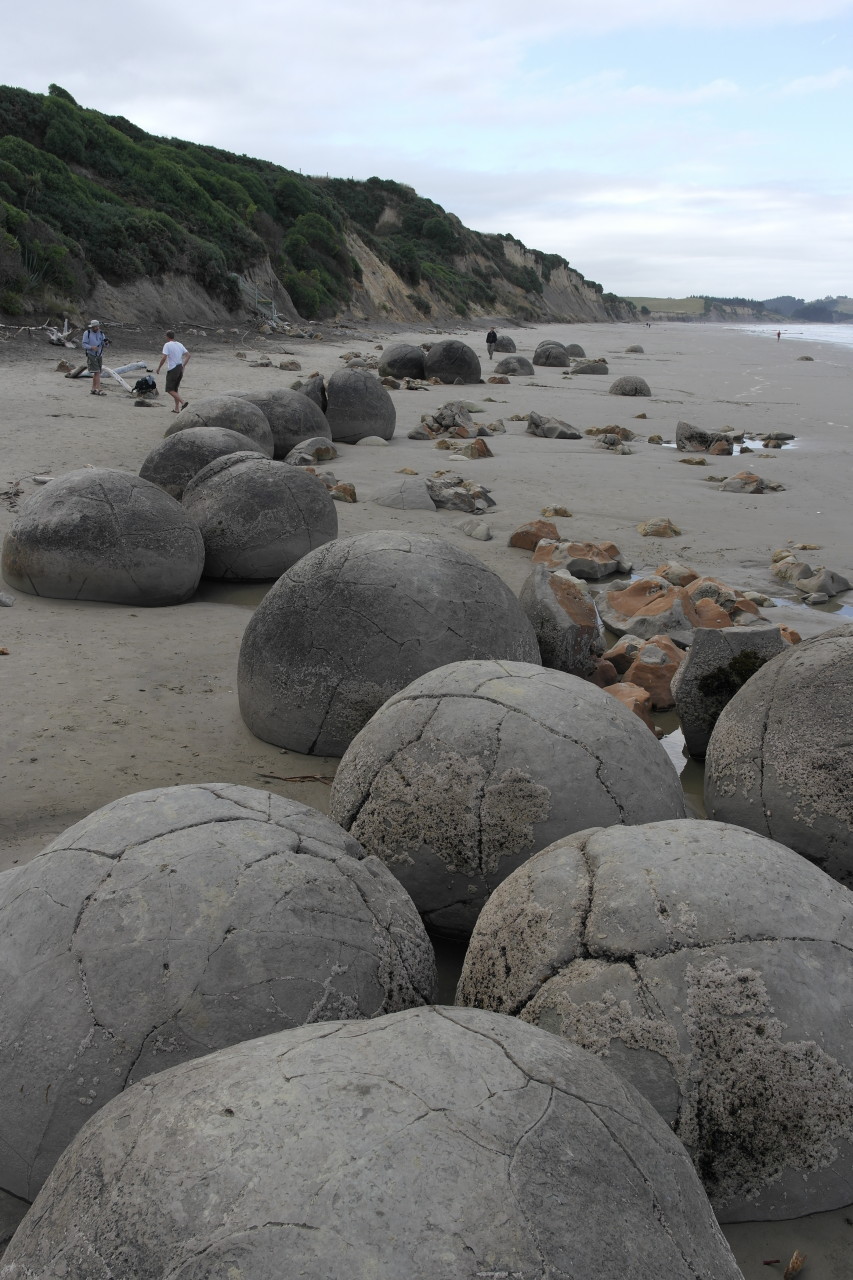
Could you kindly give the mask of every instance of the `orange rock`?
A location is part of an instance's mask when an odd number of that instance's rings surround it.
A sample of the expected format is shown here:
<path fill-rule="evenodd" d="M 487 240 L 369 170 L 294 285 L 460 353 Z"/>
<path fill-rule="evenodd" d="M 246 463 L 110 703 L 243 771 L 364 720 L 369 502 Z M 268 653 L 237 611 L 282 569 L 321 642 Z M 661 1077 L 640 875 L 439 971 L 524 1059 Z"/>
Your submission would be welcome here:
<path fill-rule="evenodd" d="M 628 670 L 637 654 L 645 642 L 629 634 L 621 637 L 615 645 L 604 653 L 603 657 L 611 663 L 621 676 Z"/>
<path fill-rule="evenodd" d="M 640 687 L 649 693 L 654 708 L 660 710 L 670 709 L 676 704 L 671 689 L 671 683 L 684 658 L 684 652 L 666 635 L 657 635 L 643 645 L 625 674 L 625 682 Z"/>
<path fill-rule="evenodd" d="M 790 644 L 796 644 L 801 642 L 802 638 L 798 632 L 785 624 L 781 624 L 780 629 L 783 639 Z"/>
<path fill-rule="evenodd" d="M 345 482 L 339 482 L 328 491 L 333 499 L 347 503 L 357 503 L 357 497 L 355 488 L 351 483 Z"/>
<path fill-rule="evenodd" d="M 474 459 L 490 457 L 494 456 L 491 450 L 484 439 L 480 438 L 475 438 L 454 451 L 470 459 Z"/>
<path fill-rule="evenodd" d="M 615 612 L 627 618 L 636 617 L 648 617 L 667 612 L 676 604 L 680 604 L 687 624 L 694 627 L 700 623 L 692 601 L 684 588 L 675 586 L 659 578 L 638 579 L 623 590 L 611 590 L 606 593 L 607 604 Z"/>
<path fill-rule="evenodd" d="M 619 682 L 619 674 L 611 663 L 602 658 L 597 658 L 595 670 L 586 678 L 592 683 L 603 689 L 615 684 Z"/>
<path fill-rule="evenodd" d="M 534 563 L 541 563 L 553 568 L 567 568 L 576 576 L 596 579 L 630 567 L 622 558 L 618 547 L 611 542 L 572 542 L 560 539 L 557 533 L 555 538 L 542 539 L 534 554 Z"/>
<path fill-rule="evenodd" d="M 737 602 L 736 607 L 737 612 L 751 614 L 758 617 L 762 616 L 756 603 L 745 596 L 740 592 L 735 592 Z"/>
<path fill-rule="evenodd" d="M 619 682 L 606 686 L 605 691 L 616 699 L 641 719 L 646 726 L 657 736 L 657 730 L 651 715 L 652 707 L 651 695 L 644 689 L 628 682 Z"/>
<path fill-rule="evenodd" d="M 670 561 L 658 567 L 655 571 L 655 575 L 663 578 L 677 586 L 686 587 L 699 577 L 698 573 L 687 566 L 675 561 Z"/>
<path fill-rule="evenodd" d="M 733 621 L 726 610 L 714 600 L 707 598 L 702 598 L 695 602 L 695 610 L 701 621 L 697 624 L 704 627 L 718 629 L 723 629 L 731 626 Z"/>
<path fill-rule="evenodd" d="M 505 376 L 490 376 L 487 381 L 491 384 L 508 384 L 511 380 Z"/>
<path fill-rule="evenodd" d="M 531 551 L 535 550 L 539 542 L 545 539 L 552 541 L 559 541 L 559 534 L 557 528 L 552 522 L 541 520 L 533 520 L 519 527 L 510 535 L 509 546 Z"/>

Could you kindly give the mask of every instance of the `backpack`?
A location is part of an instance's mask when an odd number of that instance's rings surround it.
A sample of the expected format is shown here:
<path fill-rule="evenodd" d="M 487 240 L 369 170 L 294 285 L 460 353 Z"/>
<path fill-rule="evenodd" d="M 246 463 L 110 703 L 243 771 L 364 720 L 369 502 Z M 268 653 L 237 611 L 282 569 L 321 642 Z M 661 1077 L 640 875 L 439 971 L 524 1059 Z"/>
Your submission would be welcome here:
<path fill-rule="evenodd" d="M 145 375 L 137 380 L 133 389 L 135 394 L 141 395 L 150 394 L 157 394 L 157 387 L 155 379 L 150 375 Z"/>

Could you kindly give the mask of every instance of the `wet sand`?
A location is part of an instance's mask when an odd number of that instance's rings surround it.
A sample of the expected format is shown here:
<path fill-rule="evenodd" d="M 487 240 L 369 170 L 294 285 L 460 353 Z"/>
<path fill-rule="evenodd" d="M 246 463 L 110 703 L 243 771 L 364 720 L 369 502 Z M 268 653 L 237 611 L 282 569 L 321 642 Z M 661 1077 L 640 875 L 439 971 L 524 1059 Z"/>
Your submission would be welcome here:
<path fill-rule="evenodd" d="M 641 572 L 675 558 L 737 586 L 792 600 L 765 613 L 809 636 L 853 617 L 853 592 L 820 610 L 801 606 L 769 574 L 771 551 L 790 542 L 818 543 L 823 549 L 803 555 L 853 578 L 853 551 L 846 512 L 853 459 L 852 348 L 782 341 L 712 325 L 573 325 L 507 330 L 527 357 L 544 335 L 582 344 L 589 357 L 607 356 L 609 375 L 566 378 L 560 369 L 541 368 L 508 384 L 393 392 L 398 430 L 387 447 L 339 446 L 340 458 L 328 468 L 357 489 L 358 504 L 337 506 L 341 536 L 383 527 L 440 534 L 480 558 L 518 591 L 528 571 L 530 554 L 507 547 L 510 532 L 551 504 L 565 505 L 574 515 L 554 521 L 564 537 L 614 541 Z M 326 810 L 335 760 L 288 753 L 254 738 L 239 719 L 235 687 L 237 653 L 246 621 L 264 588 L 204 584 L 194 601 L 180 607 L 152 609 L 41 599 L 16 593 L 15 607 L 0 610 L 4 727 L 0 769 L 0 868 L 28 859 L 67 826 L 119 795 L 151 787 L 198 781 L 228 781 L 272 790 Z M 87 465 L 137 469 L 171 422 L 169 399 L 144 410 L 105 379 L 106 398 L 90 397 L 87 382 L 66 380 L 54 370 L 62 350 L 21 339 L 0 346 L 0 534 L 13 522 L 16 481 L 24 498 L 37 490 L 33 475 L 57 475 Z M 245 352 L 300 360 L 302 375 L 238 361 L 231 341 L 178 333 L 194 354 L 182 391 L 191 401 L 226 390 L 288 387 L 296 376 L 335 372 L 344 350 L 373 355 L 378 344 L 439 339 L 426 329 L 408 334 L 378 328 L 317 341 L 257 339 Z M 679 418 L 708 429 L 733 428 L 753 436 L 778 429 L 796 434 L 795 447 L 770 454 L 709 458 L 707 467 L 685 466 L 676 450 L 637 441 L 628 456 L 597 449 L 593 440 L 555 441 L 532 438 L 510 417 L 532 410 L 561 418 L 579 429 L 615 425 L 673 440 Z M 853 1212 L 842 1210 L 789 1224 L 739 1226 L 728 1232 L 747 1278 L 780 1276 L 794 1246 L 811 1255 L 803 1276 L 834 1280 L 848 1276 Z M 485 544 L 463 535 L 461 512 L 402 512 L 376 506 L 369 498 L 406 466 L 423 475 L 450 468 L 490 487 L 498 506 L 486 516 L 494 538 Z M 495 457 L 471 462 L 405 437 L 422 415 L 457 397 L 483 406 L 478 422 L 504 418 L 508 432 L 489 442 Z M 746 468 L 786 486 L 785 492 L 756 496 L 722 493 L 704 477 L 733 475 Z M 118 365 L 140 358 L 156 366 L 161 344 L 156 336 L 115 332 L 109 361 Z M 627 373 L 642 375 L 653 389 L 651 399 L 608 396 L 611 381 Z M 640 538 L 635 524 L 659 514 L 669 516 L 684 533 L 670 540 Z M 701 770 L 689 763 L 683 782 L 692 802 L 700 803 Z M 483 331 L 468 336 L 489 375 Z M 634 342 L 644 345 L 644 355 L 624 352 Z M 667 744 L 684 766 L 675 738 Z"/>

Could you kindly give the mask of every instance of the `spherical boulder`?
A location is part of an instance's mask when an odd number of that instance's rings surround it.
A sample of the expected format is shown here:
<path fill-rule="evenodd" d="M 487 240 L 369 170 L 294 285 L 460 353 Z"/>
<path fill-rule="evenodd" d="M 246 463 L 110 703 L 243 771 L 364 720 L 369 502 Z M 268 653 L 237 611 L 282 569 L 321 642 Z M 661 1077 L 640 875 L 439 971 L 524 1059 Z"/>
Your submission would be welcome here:
<path fill-rule="evenodd" d="M 388 440 L 393 436 L 396 422 L 396 410 L 389 392 L 371 371 L 345 367 L 335 372 L 328 380 L 326 416 L 332 439 L 337 442 L 356 444 L 363 438 L 373 436 Z"/>
<path fill-rule="evenodd" d="M 853 998 L 853 970 L 849 961 L 853 895 L 789 849 L 738 826 L 689 820 L 585 831 L 562 840 L 539 853 L 496 889 L 480 916 L 467 953 L 456 1000 L 518 1016 L 600 1054 L 652 1102 L 689 1149 L 721 1221 L 786 1218 L 847 1205 L 853 1197 L 853 1028 L 848 1014 Z"/>
<path fill-rule="evenodd" d="M 363 1024 L 327 1023 L 254 1039 L 150 1078 L 104 1107 L 70 1148 L 5 1255 L 6 1280 L 107 1276 L 280 1279 L 285 1275 L 328 1280 L 473 1280 L 477 1277 L 664 1277 L 668 1280 L 738 1280 L 739 1272 L 684 1149 L 643 1097 L 587 1052 L 510 1018 L 479 1010 L 435 1007 L 388 1015 Z"/>
<path fill-rule="evenodd" d="M 307 394 L 287 388 L 279 388 L 265 392 L 241 392 L 237 398 L 245 400 L 257 407 L 266 417 L 272 433 L 275 459 L 283 459 L 302 440 L 314 437 L 331 437 L 330 429 L 322 410 Z"/>
<path fill-rule="evenodd" d="M 243 636 L 238 673 L 240 708 L 247 726 L 261 739 L 301 752 L 340 756 L 363 725 L 388 698 L 417 677 L 449 660 L 492 657 L 537 662 L 539 655 L 534 633 L 515 596 L 499 577 L 474 556 L 435 536 L 376 531 L 342 539 L 311 552 L 283 575 L 255 611 Z"/>
<path fill-rule="evenodd" d="M 535 372 L 532 363 L 524 357 L 515 355 L 507 357 L 498 362 L 495 366 L 495 373 L 508 375 L 510 376 L 531 375 Z"/>
<path fill-rule="evenodd" d="M 103 468 L 87 468 L 58 477 L 24 502 L 2 544 L 2 573 L 9 585 L 27 594 L 60 599 L 92 600 L 143 606 L 177 605 L 192 597 L 198 585 L 204 561 L 203 541 L 197 525 L 177 501 L 153 483 L 127 472 Z"/>
<path fill-rule="evenodd" d="M 643 378 L 633 375 L 626 375 L 614 380 L 609 389 L 609 394 L 621 396 L 635 396 L 650 397 L 652 393 L 647 383 Z"/>
<path fill-rule="evenodd" d="M 469 933 L 484 902 L 497 884 L 551 840 L 591 826 L 684 817 L 684 804 L 678 776 L 666 753 L 636 716 L 589 682 L 563 672 L 518 662 L 469 661 L 451 663 L 421 677 L 388 701 L 356 737 L 342 759 L 331 790 L 330 813 L 372 853 L 384 860 L 405 886 L 428 923 L 450 933 Z"/>
<path fill-rule="evenodd" d="M 274 460 L 247 453 L 237 453 L 215 460 L 189 482 L 183 496 L 183 505 L 201 531 L 205 547 L 204 577 L 235 580 L 265 580 L 277 578 L 307 553 L 337 537 L 337 514 L 335 504 L 319 477 Z"/>
<path fill-rule="evenodd" d="M 498 335 L 497 341 L 494 345 L 495 352 L 514 354 L 516 351 L 516 345 L 513 339 L 508 335 Z"/>
<path fill-rule="evenodd" d="M 135 1080 L 231 1044 L 303 1023 L 375 1016 L 433 999 L 434 955 L 417 913 L 393 876 L 328 818 L 303 804 L 254 789 L 220 783 L 156 789 L 118 799 L 69 829 L 31 862 L 0 874 L 0 1018 L 4 1048 L 0 1061 L 0 1187 L 31 1200 L 67 1144 L 93 1112 Z"/>
<path fill-rule="evenodd" d="M 533 365 L 556 367 L 566 367 L 569 362 L 568 354 L 564 345 L 554 340 L 548 340 L 539 344 L 535 350 L 532 361 Z"/>
<path fill-rule="evenodd" d="M 751 828 L 798 851 L 846 886 L 853 889 L 853 745 L 850 728 L 853 717 L 853 627 L 848 624 L 788 648 L 753 674 L 720 713 L 706 750 L 705 801 L 709 816 Z"/>
<path fill-rule="evenodd" d="M 238 452 L 255 452 L 263 455 L 264 451 L 255 441 L 236 432 L 220 428 L 197 427 L 189 430 L 180 431 L 166 438 L 151 451 L 143 462 L 139 473 L 142 478 L 158 486 L 175 499 L 180 500 L 187 484 L 197 473 L 217 458 Z"/>
<path fill-rule="evenodd" d="M 568 357 L 586 359 L 586 354 L 583 347 L 576 343 L 565 344 Z"/>
<path fill-rule="evenodd" d="M 482 378 L 480 360 L 470 346 L 456 339 L 447 339 L 434 344 L 426 354 L 424 364 L 426 378 L 436 377 L 444 384 L 468 384 L 479 383 Z"/>
<path fill-rule="evenodd" d="M 425 354 L 422 348 L 411 344 L 401 343 L 392 346 L 383 351 L 379 364 L 378 370 L 380 375 L 398 378 L 405 378 L 424 379 L 424 358 Z"/>
<path fill-rule="evenodd" d="M 167 438 L 183 431 L 201 428 L 218 428 L 236 432 L 255 442 L 266 456 L 273 456 L 273 439 L 270 425 L 262 411 L 239 395 L 219 395 L 194 402 L 177 417 L 164 434 Z"/>

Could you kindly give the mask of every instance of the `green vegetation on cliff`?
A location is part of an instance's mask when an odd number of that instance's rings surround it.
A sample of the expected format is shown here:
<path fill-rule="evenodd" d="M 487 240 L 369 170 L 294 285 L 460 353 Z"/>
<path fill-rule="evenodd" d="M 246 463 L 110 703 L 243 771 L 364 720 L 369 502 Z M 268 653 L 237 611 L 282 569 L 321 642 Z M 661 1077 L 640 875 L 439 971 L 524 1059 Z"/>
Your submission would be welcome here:
<path fill-rule="evenodd" d="M 268 258 L 301 315 L 311 318 L 331 314 L 348 303 L 362 273 L 346 239 L 352 232 L 404 281 L 412 304 L 428 315 L 432 298 L 461 315 L 506 303 L 506 290 L 521 291 L 520 313 L 536 316 L 553 270 L 569 265 L 562 257 L 527 250 L 511 236 L 486 235 L 466 229 L 457 218 L 403 184 L 376 178 L 360 181 L 303 176 L 275 164 L 184 141 L 151 136 L 127 120 L 80 107 L 66 90 L 52 84 L 47 96 L 0 86 L 0 310 L 15 313 L 29 300 L 84 299 L 99 276 L 114 286 L 169 271 L 189 276 L 232 308 L 239 303 L 239 277 Z M 607 310 L 618 315 L 620 300 L 587 282 Z"/>

